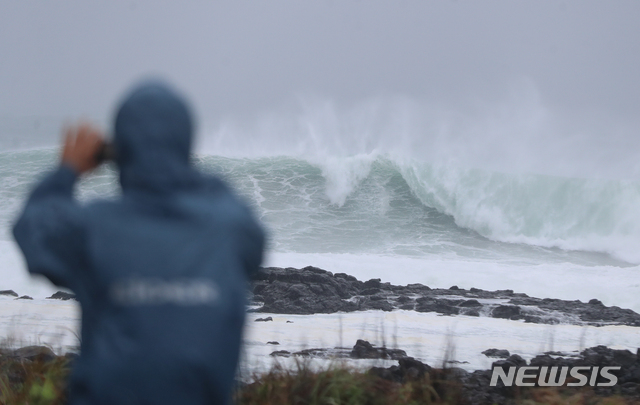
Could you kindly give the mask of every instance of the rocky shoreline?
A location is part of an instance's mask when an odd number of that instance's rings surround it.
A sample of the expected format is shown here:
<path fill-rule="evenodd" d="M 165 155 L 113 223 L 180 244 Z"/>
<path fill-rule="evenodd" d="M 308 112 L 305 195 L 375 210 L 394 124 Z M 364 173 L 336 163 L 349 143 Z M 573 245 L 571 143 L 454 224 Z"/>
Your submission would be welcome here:
<path fill-rule="evenodd" d="M 351 312 L 371 310 L 391 311 L 400 309 L 421 312 L 432 312 L 449 316 L 460 315 L 497 318 L 543 324 L 565 324 L 599 326 L 611 325 L 640 326 L 640 315 L 632 310 L 613 306 L 608 307 L 595 298 L 586 303 L 578 300 L 565 300 L 550 298 L 538 298 L 508 290 L 489 291 L 476 288 L 464 289 L 453 286 L 447 289 L 430 287 L 420 284 L 410 284 L 403 286 L 382 283 L 380 279 L 362 281 L 344 273 L 334 273 L 311 266 L 300 269 L 271 267 L 260 268 L 253 280 L 250 291 L 250 312 L 307 315 L 322 313 Z M 75 295 L 59 291 L 46 299 L 75 300 Z M 30 296 L 21 296 L 12 290 L 1 290 L 0 295 L 30 300 Z"/>
<path fill-rule="evenodd" d="M 595 395 L 603 396 L 620 395 L 628 399 L 640 400 L 640 348 L 636 354 L 628 350 L 616 350 L 601 346 L 591 347 L 578 352 L 567 353 L 559 352 L 546 352 L 533 358 L 528 362 L 517 354 L 510 354 L 507 350 L 489 349 L 482 352 L 489 358 L 503 358 L 493 362 L 490 369 L 470 372 L 460 368 L 452 367 L 446 362 L 438 369 L 406 355 L 405 350 L 376 347 L 366 341 L 358 340 L 353 348 L 307 349 L 293 353 L 278 350 L 270 354 L 274 357 L 290 357 L 331 359 L 375 359 L 398 360 L 398 364 L 387 368 L 379 367 L 371 367 L 367 373 L 392 382 L 403 384 L 429 374 L 430 380 L 435 384 L 443 380 L 459 384 L 465 401 L 471 404 L 508 404 L 514 402 L 523 387 L 507 386 L 500 379 L 494 387 L 490 385 L 494 368 L 500 368 L 507 374 L 510 366 L 518 370 L 523 367 L 528 367 L 533 372 L 543 367 L 559 367 L 591 369 L 613 366 L 620 369 L 611 372 L 617 380 L 614 386 L 600 385 L 605 380 L 600 376 L 592 380 L 587 389 L 592 389 Z M 541 387 L 539 379 L 528 379 L 535 381 L 531 387 Z M 575 378 L 569 377 L 561 386 L 569 382 L 575 382 Z"/>
<path fill-rule="evenodd" d="M 56 293 L 52 294 L 52 296 L 45 298 L 47 299 L 68 300 L 76 300 L 75 296 L 74 294 L 61 291 L 57 291 Z M 19 294 L 12 290 L 0 290 L 0 296 L 4 296 L 15 297 L 16 300 L 33 300 L 33 298 L 29 296 L 25 295 L 19 296 Z"/>
<path fill-rule="evenodd" d="M 401 286 L 384 283 L 379 279 L 361 281 L 352 276 L 342 273 L 333 273 L 315 267 L 309 266 L 301 269 L 269 267 L 260 269 L 254 278 L 251 297 L 252 312 L 307 315 L 319 313 L 349 312 L 371 310 L 391 311 L 399 309 L 450 315 L 482 316 L 544 324 L 566 324 L 600 326 L 613 325 L 640 326 L 640 314 L 628 309 L 623 309 L 616 306 L 607 307 L 596 299 L 586 302 L 533 297 L 510 290 L 487 291 L 475 288 L 464 289 L 453 286 L 447 289 L 433 288 L 420 284 Z"/>

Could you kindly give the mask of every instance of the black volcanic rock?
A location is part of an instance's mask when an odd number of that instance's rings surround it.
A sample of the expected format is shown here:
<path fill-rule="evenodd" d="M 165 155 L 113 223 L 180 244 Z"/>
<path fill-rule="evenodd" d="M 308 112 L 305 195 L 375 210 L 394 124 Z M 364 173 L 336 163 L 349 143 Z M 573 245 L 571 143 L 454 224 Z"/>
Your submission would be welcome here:
<path fill-rule="evenodd" d="M 298 357 L 321 358 L 340 358 L 363 359 L 376 359 L 399 360 L 406 358 L 407 354 L 404 350 L 396 349 L 391 349 L 384 347 L 377 347 L 364 340 L 359 339 L 352 349 L 344 348 L 315 348 L 305 349 L 297 352 L 291 353 L 287 351 L 274 351 L 270 355 L 276 357 L 289 357 L 293 356 Z"/>
<path fill-rule="evenodd" d="M 517 367 L 526 366 L 527 362 L 520 356 L 516 354 L 512 354 L 505 359 L 496 361 L 492 364 L 492 368 L 499 367 Z"/>
<path fill-rule="evenodd" d="M 492 317 L 497 318 L 501 318 L 514 320 L 521 319 L 522 316 L 520 307 L 512 305 L 499 305 L 493 309 L 492 313 Z"/>
<path fill-rule="evenodd" d="M 430 372 L 433 369 L 428 365 L 423 363 L 411 357 L 403 357 L 405 358 L 399 359 L 398 366 L 392 366 L 388 368 L 377 367 L 373 367 L 368 370 L 368 374 L 374 375 L 380 378 L 399 383 L 403 383 L 414 379 L 422 378 L 425 374 Z"/>
<path fill-rule="evenodd" d="M 363 283 L 358 281 L 334 276 L 329 272 L 309 266 L 301 270 L 290 268 L 283 269 L 277 268 L 268 268 L 259 270 L 252 293 L 261 295 L 264 303 L 259 312 L 295 314 L 332 313 L 341 311 L 348 312 L 360 309 L 355 302 L 345 301 L 358 293 L 362 287 Z"/>
<path fill-rule="evenodd" d="M 410 302 L 412 302 L 412 299 L 404 295 L 402 296 L 400 296 L 397 300 L 397 302 L 402 304 Z"/>
<path fill-rule="evenodd" d="M 471 299 L 469 300 L 464 301 L 458 305 L 461 307 L 482 307 L 482 304 L 478 302 L 478 301 L 474 299 Z"/>
<path fill-rule="evenodd" d="M 62 291 L 58 291 L 51 296 L 52 297 L 47 297 L 47 299 L 51 299 L 68 300 L 75 300 L 76 298 L 75 294 L 63 292 Z"/>
<path fill-rule="evenodd" d="M 607 307 L 594 298 L 588 303 L 547 298 L 536 298 L 509 290 L 487 291 L 476 288 L 467 290 L 456 286 L 446 289 L 433 289 L 420 283 L 401 286 L 384 283 L 379 279 L 373 279 L 363 282 L 352 276 L 342 273 L 334 273 L 311 266 L 302 269 L 273 267 L 260 269 L 255 276 L 252 288 L 252 304 L 260 307 L 251 311 L 264 313 L 297 314 L 331 313 L 373 310 L 414 310 L 420 312 L 433 312 L 444 315 L 484 316 L 544 324 L 567 324 L 601 326 L 606 325 L 617 325 L 640 326 L 640 314 L 628 309 L 623 309 L 615 306 Z"/>
<path fill-rule="evenodd" d="M 390 349 L 383 347 L 381 348 L 375 347 L 367 341 L 360 339 L 358 339 L 352 350 L 349 357 L 359 359 L 390 359 L 394 360 L 403 358 L 407 356 L 406 352 L 404 350 L 396 349 Z"/>
<path fill-rule="evenodd" d="M 488 349 L 482 352 L 482 354 L 486 354 L 484 355 L 488 357 L 505 358 L 509 358 L 510 354 L 508 350 L 504 350 L 494 348 L 490 349 Z"/>
<path fill-rule="evenodd" d="M 433 298 L 424 297 L 416 300 L 417 304 L 415 310 L 419 312 L 436 312 L 445 315 L 454 315 L 459 314 L 460 308 L 456 307 L 452 301 L 448 300 Z"/>
<path fill-rule="evenodd" d="M 364 288 L 379 288 L 381 285 L 381 279 L 371 279 L 363 283 Z"/>
<path fill-rule="evenodd" d="M 11 290 L 1 290 L 0 293 L 0 295 L 6 295 L 16 297 L 18 297 L 18 295 L 15 291 Z"/>
<path fill-rule="evenodd" d="M 284 350 L 279 350 L 281 351 L 275 351 L 271 353 L 270 352 L 270 356 L 277 357 L 290 357 L 291 355 L 292 354 L 288 351 Z"/>

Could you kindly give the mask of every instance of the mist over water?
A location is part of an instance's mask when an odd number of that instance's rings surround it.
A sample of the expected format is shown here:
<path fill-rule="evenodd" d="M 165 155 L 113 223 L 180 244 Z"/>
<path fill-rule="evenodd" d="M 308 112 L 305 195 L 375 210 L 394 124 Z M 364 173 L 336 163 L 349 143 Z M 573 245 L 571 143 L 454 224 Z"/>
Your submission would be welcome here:
<path fill-rule="evenodd" d="M 357 103 L 345 104 L 325 99 L 305 97 L 257 115 L 222 119 L 213 124 L 205 123 L 199 142 L 199 151 L 208 154 L 242 157 L 281 156 L 296 156 L 323 161 L 333 158 L 352 158 L 356 156 L 386 154 L 398 159 L 413 159 L 434 164 L 507 173 L 542 174 L 566 177 L 619 179 L 640 179 L 640 138 L 638 134 L 639 123 L 587 111 L 578 114 L 547 105 L 533 83 L 523 79 L 512 84 L 508 93 L 499 98 L 469 98 L 466 104 L 448 105 L 437 101 L 387 96 L 363 100 Z"/>

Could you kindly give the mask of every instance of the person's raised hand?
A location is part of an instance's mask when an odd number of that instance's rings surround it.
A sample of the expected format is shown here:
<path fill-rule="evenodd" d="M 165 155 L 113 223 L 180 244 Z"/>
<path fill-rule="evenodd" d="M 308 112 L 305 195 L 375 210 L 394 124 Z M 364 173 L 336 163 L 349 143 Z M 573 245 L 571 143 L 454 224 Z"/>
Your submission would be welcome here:
<path fill-rule="evenodd" d="M 87 123 L 82 123 L 70 127 L 65 130 L 65 137 L 61 160 L 62 164 L 67 165 L 74 169 L 79 175 L 92 170 L 97 167 L 100 163 L 96 158 L 100 150 L 104 145 L 104 139 L 101 131 Z"/>

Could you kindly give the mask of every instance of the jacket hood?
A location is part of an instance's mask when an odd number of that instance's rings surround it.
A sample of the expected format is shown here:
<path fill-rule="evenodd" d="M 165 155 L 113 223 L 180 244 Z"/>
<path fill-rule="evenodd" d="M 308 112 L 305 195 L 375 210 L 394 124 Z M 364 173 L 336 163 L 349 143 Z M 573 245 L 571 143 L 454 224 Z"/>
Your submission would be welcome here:
<path fill-rule="evenodd" d="M 147 82 L 136 87 L 124 100 L 117 112 L 113 142 L 116 152 L 116 161 L 120 170 L 120 180 L 123 190 L 134 189 L 145 189 L 151 191 L 169 191 L 201 184 L 201 175 L 191 167 L 189 162 L 193 132 L 192 119 L 187 105 L 180 96 L 167 86 L 160 82 Z"/>

